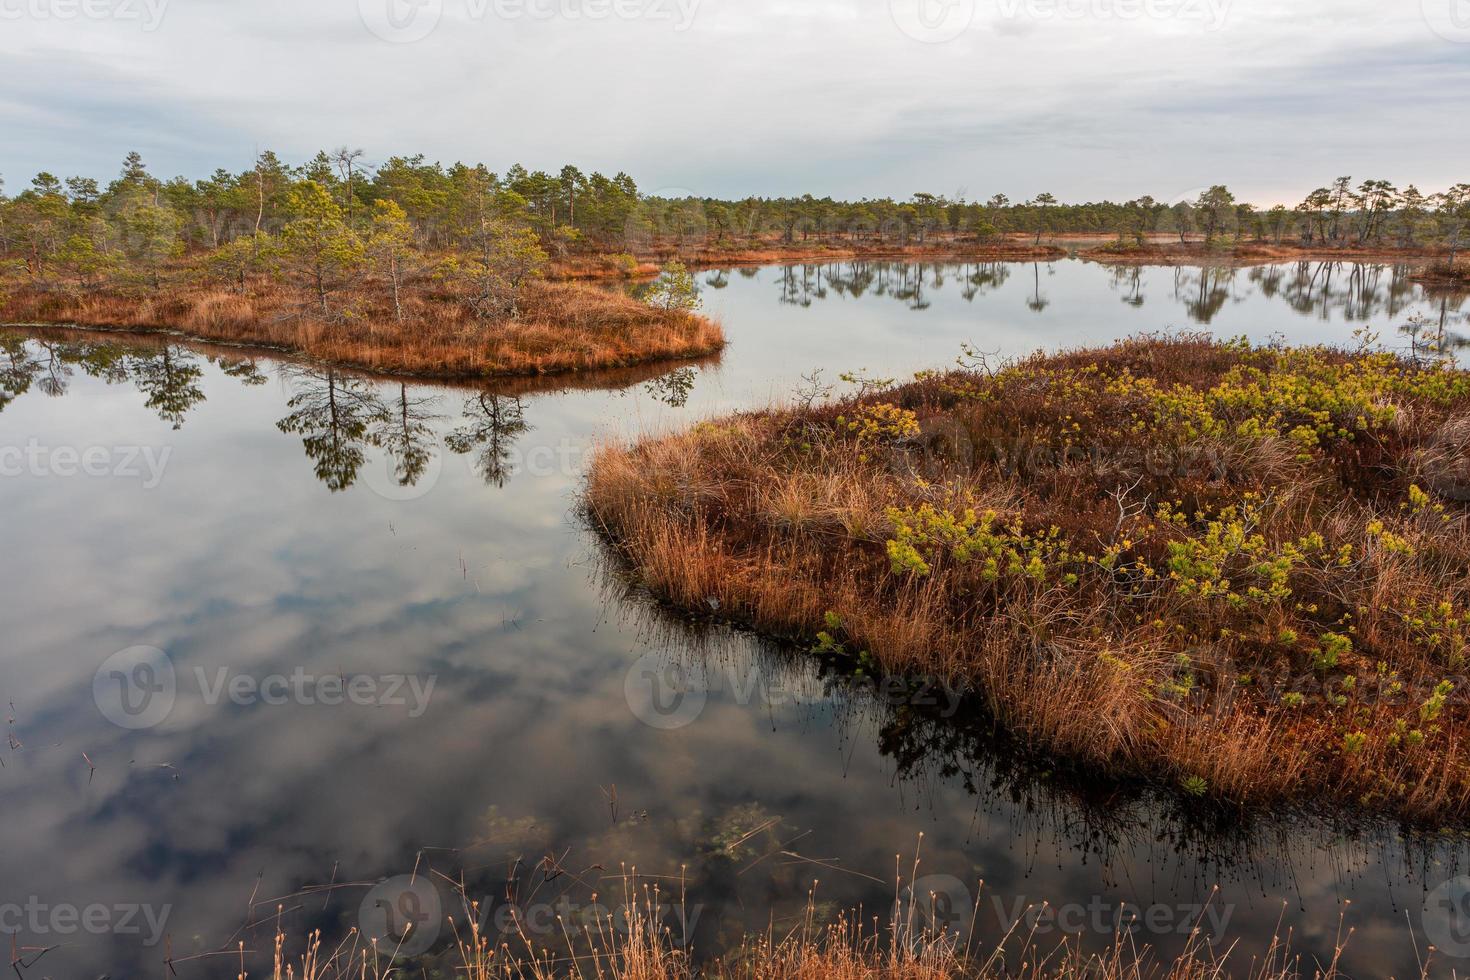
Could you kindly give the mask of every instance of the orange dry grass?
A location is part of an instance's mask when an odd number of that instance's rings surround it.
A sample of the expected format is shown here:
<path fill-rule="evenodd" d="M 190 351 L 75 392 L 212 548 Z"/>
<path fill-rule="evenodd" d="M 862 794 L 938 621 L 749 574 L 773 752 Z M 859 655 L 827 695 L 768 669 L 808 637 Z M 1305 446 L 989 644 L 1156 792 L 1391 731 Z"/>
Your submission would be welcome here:
<path fill-rule="evenodd" d="M 635 278 L 649 278 L 659 274 L 660 266 L 652 261 L 625 254 L 599 254 L 574 256 L 558 259 L 552 263 L 548 274 L 551 279 L 562 281 L 589 280 L 617 280 Z"/>
<path fill-rule="evenodd" d="M 444 377 L 476 377 L 538 374 L 622 367 L 652 361 L 701 357 L 720 350 L 725 342 L 720 325 L 692 313 L 654 309 L 619 293 L 577 284 L 533 282 L 522 289 L 519 318 L 499 321 L 480 320 L 452 296 L 415 296 L 404 303 L 405 320 L 398 322 L 377 296 L 345 294 L 333 299 L 340 314 L 326 320 L 307 303 L 276 286 L 255 295 L 198 286 L 175 286 L 144 294 L 19 291 L 0 304 L 0 315 L 5 321 L 179 332 L 212 341 L 282 349 L 330 362 L 377 372 Z"/>
<path fill-rule="evenodd" d="M 1230 947 L 1218 952 L 1196 936 L 1176 957 L 1161 957 L 1121 936 L 1101 952 L 1090 953 L 1070 941 L 1052 949 L 1026 948 L 1029 937 L 1009 933 L 988 952 L 909 923 L 890 923 L 882 939 L 849 916 L 826 928 L 815 925 L 811 907 L 800 929 L 783 938 L 772 934 L 748 937 L 737 953 L 699 965 L 675 946 L 647 910 L 630 901 L 622 909 L 628 933 L 619 932 L 611 915 L 581 936 L 566 931 L 563 950 L 535 949 L 525 935 L 517 937 L 521 952 L 508 943 L 496 946 L 478 932 L 472 913 L 465 928 L 454 928 L 455 947 L 439 965 L 468 980 L 558 980 L 564 978 L 611 980 L 1150 980 L 1217 980 L 1237 976 L 1255 980 L 1337 980 L 1343 945 L 1332 959 L 1305 972 L 1285 941 L 1274 939 L 1262 955 L 1245 960 Z M 271 980 L 382 980 L 418 972 L 394 963 L 391 948 L 366 948 L 356 932 L 334 950 L 324 949 L 319 934 L 313 934 L 299 960 L 285 955 L 285 934 L 277 932 Z M 1007 963 L 1007 946 L 1026 949 L 1019 964 Z"/>
<path fill-rule="evenodd" d="M 1186 397 L 1151 392 L 1225 390 L 1229 406 L 1255 406 L 1249 385 L 1227 380 L 1238 367 L 1269 383 L 1277 354 L 1182 337 L 1031 360 L 999 375 L 959 372 L 841 405 L 744 415 L 638 445 L 603 447 L 592 466 L 585 501 L 595 523 L 647 585 L 679 606 L 720 612 L 768 633 L 810 643 L 832 612 L 848 652 L 870 651 L 889 672 L 934 675 L 970 687 L 1003 726 L 1037 749 L 1121 778 L 1146 777 L 1241 804 L 1326 799 L 1422 822 L 1470 818 L 1470 685 L 1460 676 L 1470 651 L 1470 518 L 1467 514 L 1470 377 L 1370 362 L 1387 376 L 1430 380 L 1429 395 L 1397 394 L 1393 418 L 1304 453 L 1298 442 L 1232 427 L 1211 436 L 1148 421 Z M 970 510 L 1034 537 L 1054 527 L 1070 554 L 1039 568 L 985 566 L 985 550 L 966 552 L 940 523 L 920 548 L 930 567 L 916 571 L 901 548 L 924 506 L 958 521 Z M 865 436 L 852 427 L 875 412 L 909 412 L 912 431 Z M 1359 362 L 1336 351 L 1280 354 L 1307 359 L 1303 377 Z M 1264 594 L 1275 561 L 1302 541 L 1307 555 L 1288 562 L 1277 592 Z M 1213 593 L 1191 584 L 1218 561 Z M 1223 508 L 1245 504 L 1247 517 L 1222 519 Z M 1159 516 L 1165 504 L 1184 516 L 1176 523 Z M 1304 398 L 1332 397 L 1326 382 Z"/>

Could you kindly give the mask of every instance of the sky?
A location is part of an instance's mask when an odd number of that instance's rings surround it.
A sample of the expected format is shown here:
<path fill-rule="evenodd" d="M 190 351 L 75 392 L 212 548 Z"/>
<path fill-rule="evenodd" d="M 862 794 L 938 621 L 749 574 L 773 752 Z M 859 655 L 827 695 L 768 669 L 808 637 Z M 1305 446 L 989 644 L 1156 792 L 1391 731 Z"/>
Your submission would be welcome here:
<path fill-rule="evenodd" d="M 220 166 L 241 171 L 265 148 L 294 163 L 341 144 L 364 149 L 368 162 L 421 152 L 431 160 L 484 162 L 498 172 L 518 161 L 532 168 L 625 171 L 647 192 L 731 197 L 797 195 L 906 198 L 919 190 L 976 200 L 1001 192 L 1018 201 L 1047 190 L 1065 201 L 1132 198 L 1185 199 L 1218 182 L 1257 204 L 1292 203 L 1337 176 L 1380 177 L 1429 192 L 1470 179 L 1470 0 L 0 0 L 0 173 L 14 194 L 38 171 L 109 178 L 127 151 L 138 149 L 156 175 L 201 178 Z"/>

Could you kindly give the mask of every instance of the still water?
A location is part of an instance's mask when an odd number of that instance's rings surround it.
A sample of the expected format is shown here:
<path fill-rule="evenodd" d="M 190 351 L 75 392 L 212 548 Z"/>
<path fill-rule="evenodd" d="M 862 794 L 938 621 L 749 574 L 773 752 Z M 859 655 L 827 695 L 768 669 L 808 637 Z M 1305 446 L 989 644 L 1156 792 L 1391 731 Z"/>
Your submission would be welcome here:
<path fill-rule="evenodd" d="M 951 363 L 963 342 L 1004 356 L 1169 329 L 1346 343 L 1364 326 L 1399 344 L 1397 329 L 1416 315 L 1464 330 L 1465 301 L 1426 296 L 1393 267 L 1307 264 L 1243 270 L 1109 269 L 1071 261 L 1030 265 L 843 264 L 700 272 L 705 309 L 722 320 L 733 343 L 720 359 L 553 384 L 463 388 L 375 379 L 218 348 L 94 335 L 8 333 L 0 353 L 0 698 L 7 734 L 1 749 L 0 926 L 27 976 L 139 975 L 234 976 L 241 941 L 253 976 L 267 966 L 278 915 L 295 948 L 309 928 L 402 936 L 401 921 L 417 919 L 428 971 L 452 936 L 431 913 L 459 908 L 451 878 L 478 902 L 493 932 L 517 908 L 533 941 L 556 944 L 564 920 L 620 899 L 632 872 L 659 887 L 672 935 L 708 956 L 739 934 L 859 905 L 886 920 L 918 850 L 922 914 L 992 939 L 1015 921 L 1045 949 L 1070 936 L 1106 945 L 1120 916 L 1139 916 L 1137 942 L 1175 951 L 1194 925 L 1241 940 L 1231 962 L 1243 971 L 1283 924 L 1301 956 L 1329 956 L 1342 928 L 1355 928 L 1346 959 L 1360 975 L 1415 974 L 1426 943 L 1469 939 L 1455 876 L 1470 870 L 1465 838 L 1406 839 L 1387 827 L 1346 829 L 1300 815 L 1245 824 L 1134 791 L 1060 784 L 1024 750 L 947 711 L 942 690 L 904 706 L 736 630 L 674 618 L 623 583 L 575 512 L 587 451 L 600 440 L 654 432 L 787 396 L 818 368 L 895 377 Z"/>

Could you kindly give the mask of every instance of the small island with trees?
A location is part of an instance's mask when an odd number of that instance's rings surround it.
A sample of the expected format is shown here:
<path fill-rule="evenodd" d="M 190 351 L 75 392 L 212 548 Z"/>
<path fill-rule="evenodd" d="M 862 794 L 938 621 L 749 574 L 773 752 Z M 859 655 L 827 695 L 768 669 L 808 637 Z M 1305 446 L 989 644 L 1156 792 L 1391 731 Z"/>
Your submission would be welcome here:
<path fill-rule="evenodd" d="M 550 252 L 563 256 L 581 236 L 572 215 L 594 230 L 638 201 L 630 179 L 593 177 L 568 203 L 564 225 L 554 209 L 546 221 L 521 192 L 515 172 L 502 180 L 482 166 L 439 167 L 416 160 L 392 160 L 369 178 L 361 171 L 360 152 L 343 150 L 293 169 L 267 151 L 243 174 L 219 170 L 207 181 L 157 180 L 136 153 L 128 156 L 118 177 L 103 189 L 91 178 L 39 175 L 14 199 L 0 200 L 0 319 L 13 324 L 169 331 L 207 340 L 277 349 L 376 372 L 439 377 L 481 377 L 605 369 L 717 353 L 726 342 L 720 326 L 694 311 L 699 302 L 687 272 L 675 263 L 666 268 L 642 303 L 617 290 L 556 279 Z M 633 260 L 608 262 L 609 275 L 631 275 L 640 271 Z"/>

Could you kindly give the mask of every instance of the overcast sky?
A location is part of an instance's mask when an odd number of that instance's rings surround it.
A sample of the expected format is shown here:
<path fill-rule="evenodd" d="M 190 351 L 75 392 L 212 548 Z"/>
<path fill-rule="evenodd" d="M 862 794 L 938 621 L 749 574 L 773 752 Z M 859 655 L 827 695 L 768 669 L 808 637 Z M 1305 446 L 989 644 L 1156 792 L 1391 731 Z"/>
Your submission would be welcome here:
<path fill-rule="evenodd" d="M 126 150 L 139 149 L 156 175 L 200 177 L 220 166 L 244 170 L 257 150 L 271 148 L 293 163 L 339 144 L 361 146 L 370 161 L 418 151 L 440 161 L 483 161 L 499 172 L 509 165 L 629 172 L 643 189 L 727 196 L 800 194 L 906 197 L 920 190 L 982 198 L 1001 191 L 1018 200 L 1048 189 L 1063 200 L 1191 196 L 1218 181 L 1257 203 L 1293 202 L 1339 174 L 1382 177 L 1429 191 L 1470 179 L 1470 0 L 0 0 L 0 171 L 13 194 L 39 170 L 110 178 Z"/>

